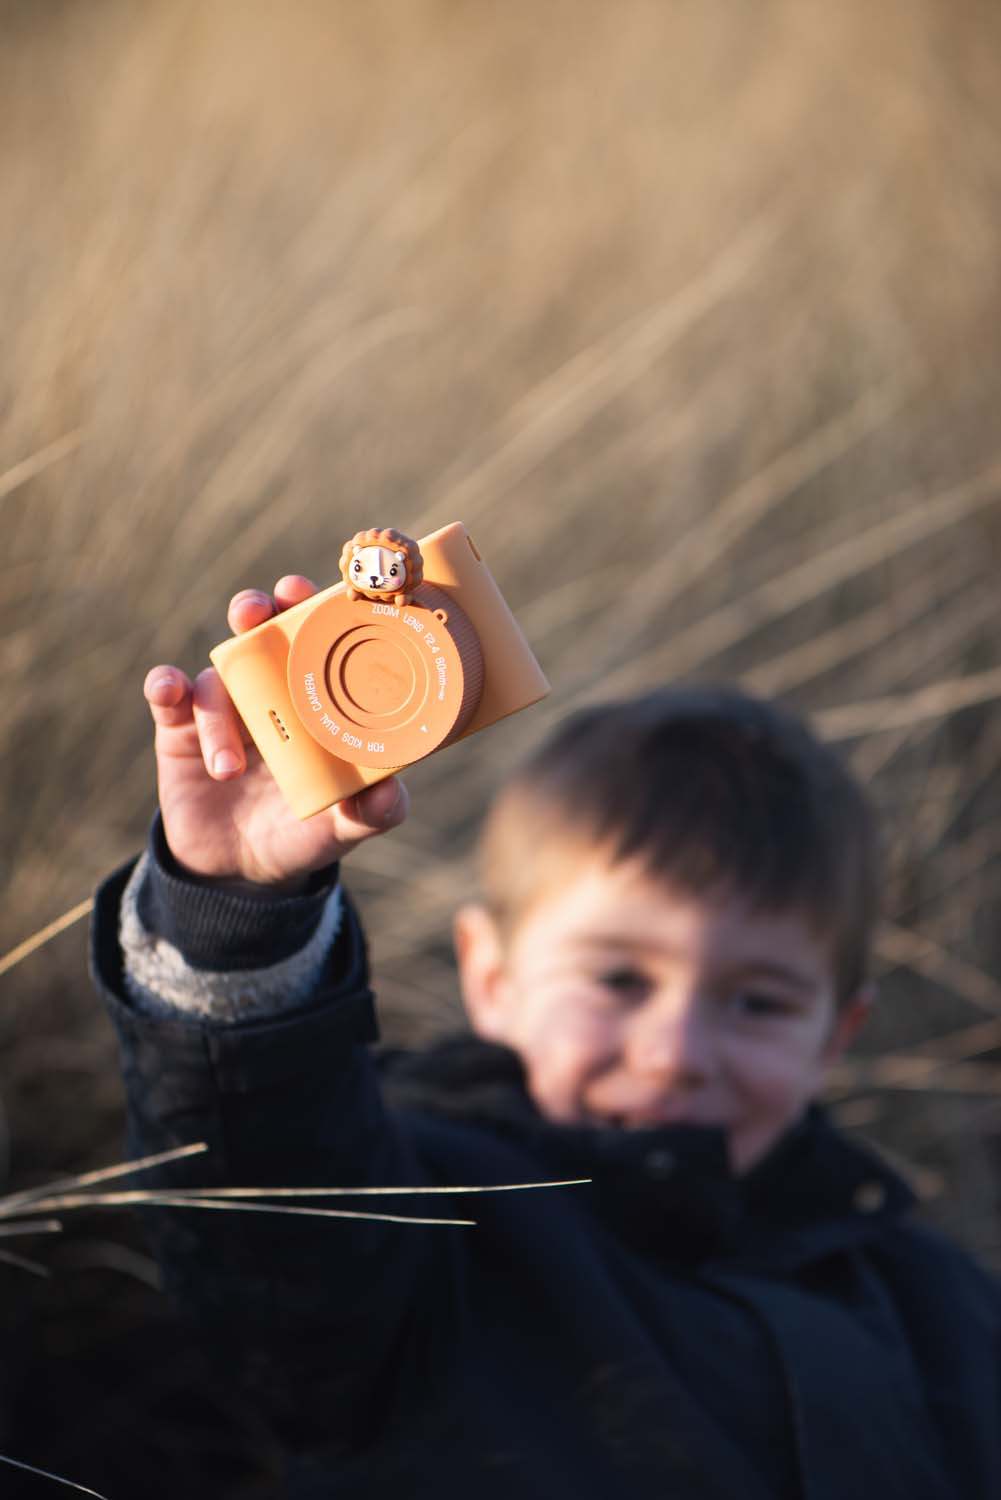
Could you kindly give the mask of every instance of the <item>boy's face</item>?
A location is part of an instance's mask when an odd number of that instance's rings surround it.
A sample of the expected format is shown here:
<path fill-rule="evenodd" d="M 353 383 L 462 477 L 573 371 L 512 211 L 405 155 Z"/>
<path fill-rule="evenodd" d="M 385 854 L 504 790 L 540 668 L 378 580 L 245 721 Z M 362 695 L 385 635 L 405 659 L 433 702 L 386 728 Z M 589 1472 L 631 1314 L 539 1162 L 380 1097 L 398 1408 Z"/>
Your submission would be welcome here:
<path fill-rule="evenodd" d="M 520 1053 L 531 1095 L 543 1115 L 556 1122 L 639 1128 L 677 1123 L 724 1128 L 733 1170 L 743 1173 L 761 1159 L 818 1092 L 826 1069 L 857 1031 L 870 1003 L 866 993 L 837 1009 L 830 954 L 802 916 L 755 914 L 736 894 L 702 899 L 676 893 L 635 865 L 612 866 L 596 860 L 528 911 L 504 948 L 488 915 L 480 908 L 464 908 L 457 920 L 457 947 L 465 997 L 475 1031 Z"/>

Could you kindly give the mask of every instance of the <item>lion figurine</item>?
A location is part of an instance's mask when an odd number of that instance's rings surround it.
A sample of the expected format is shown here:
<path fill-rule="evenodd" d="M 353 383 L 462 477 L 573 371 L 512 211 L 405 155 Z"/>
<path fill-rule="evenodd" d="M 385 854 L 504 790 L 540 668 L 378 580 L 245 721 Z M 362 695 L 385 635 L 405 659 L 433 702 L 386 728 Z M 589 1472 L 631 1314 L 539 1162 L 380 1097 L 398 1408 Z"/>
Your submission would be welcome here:
<path fill-rule="evenodd" d="M 398 530 L 391 528 L 374 528 L 356 533 L 344 546 L 340 560 L 340 571 L 346 586 L 347 597 L 352 600 L 362 597 L 374 600 L 392 599 L 397 606 L 409 604 L 423 577 L 423 562 L 418 543 Z"/>

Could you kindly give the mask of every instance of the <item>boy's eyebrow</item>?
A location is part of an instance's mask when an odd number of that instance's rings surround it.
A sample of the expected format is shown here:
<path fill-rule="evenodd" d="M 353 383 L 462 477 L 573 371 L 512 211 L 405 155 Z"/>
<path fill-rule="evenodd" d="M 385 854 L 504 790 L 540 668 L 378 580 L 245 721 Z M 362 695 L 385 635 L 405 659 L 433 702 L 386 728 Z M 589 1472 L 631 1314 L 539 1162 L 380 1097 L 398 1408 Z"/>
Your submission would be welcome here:
<path fill-rule="evenodd" d="M 661 952 L 669 951 L 666 945 L 651 938 L 624 936 L 617 933 L 604 933 L 599 930 L 579 934 L 573 940 L 575 947 L 613 949 L 632 952 L 644 949 Z"/>
<path fill-rule="evenodd" d="M 785 983 L 804 991 L 812 991 L 816 985 L 816 978 L 792 965 L 768 958 L 754 958 L 742 963 L 735 964 L 727 977 L 749 979 L 770 979 Z M 644 950 L 660 954 L 671 953 L 670 947 L 654 938 L 630 937 L 615 933 L 603 933 L 599 931 L 581 934 L 576 940 L 577 945 L 583 948 L 613 950 L 633 953 Z"/>
<path fill-rule="evenodd" d="M 737 966 L 734 971 L 735 975 L 742 977 L 772 979 L 787 983 L 802 990 L 814 990 L 816 983 L 816 979 L 794 967 L 774 960 L 752 960 L 746 964 Z"/>

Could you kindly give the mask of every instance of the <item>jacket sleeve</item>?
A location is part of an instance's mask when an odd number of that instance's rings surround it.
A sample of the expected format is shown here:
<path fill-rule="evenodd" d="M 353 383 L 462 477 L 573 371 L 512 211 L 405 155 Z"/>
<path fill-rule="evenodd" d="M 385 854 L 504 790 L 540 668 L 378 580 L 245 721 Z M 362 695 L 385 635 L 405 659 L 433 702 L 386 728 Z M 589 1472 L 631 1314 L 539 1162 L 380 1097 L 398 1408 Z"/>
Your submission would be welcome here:
<path fill-rule="evenodd" d="M 129 995 L 119 937 L 119 914 L 131 866 L 112 876 L 97 893 L 92 946 L 93 971 L 118 1033 L 127 1098 L 130 1152 L 144 1156 L 202 1140 L 209 1151 L 144 1175 L 141 1183 L 159 1188 L 239 1186 L 413 1186 L 425 1182 L 409 1135 L 383 1106 L 368 1046 L 377 1036 L 363 934 L 356 914 L 347 899 L 339 933 L 309 997 L 294 1010 L 224 1022 L 171 1009 L 143 1010 Z M 294 1442 L 353 1440 L 371 1419 L 376 1390 L 385 1405 L 388 1378 L 419 1309 L 435 1300 L 441 1313 L 441 1286 L 451 1283 L 459 1229 L 234 1210 L 157 1207 L 145 1211 L 167 1288 L 207 1334 L 216 1351 L 262 1395 L 281 1434 Z M 425 1199 L 364 1198 L 296 1200 L 296 1206 L 435 1215 Z"/>

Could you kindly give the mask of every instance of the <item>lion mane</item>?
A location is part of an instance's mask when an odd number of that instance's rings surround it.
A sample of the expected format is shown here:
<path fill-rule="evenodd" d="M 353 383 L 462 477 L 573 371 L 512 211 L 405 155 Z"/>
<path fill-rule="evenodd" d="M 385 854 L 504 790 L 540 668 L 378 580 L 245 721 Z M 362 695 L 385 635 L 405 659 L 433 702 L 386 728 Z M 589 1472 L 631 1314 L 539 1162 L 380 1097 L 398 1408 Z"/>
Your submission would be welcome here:
<path fill-rule="evenodd" d="M 423 562 L 418 543 L 395 528 L 374 528 L 357 532 L 344 544 L 339 566 L 349 600 L 361 597 L 378 600 L 392 599 L 399 606 L 409 603 L 415 591 L 423 580 Z M 385 590 L 372 590 L 358 587 L 350 578 L 349 569 L 356 552 L 369 547 L 377 547 L 402 555 L 404 575 L 399 587 L 391 594 Z"/>

